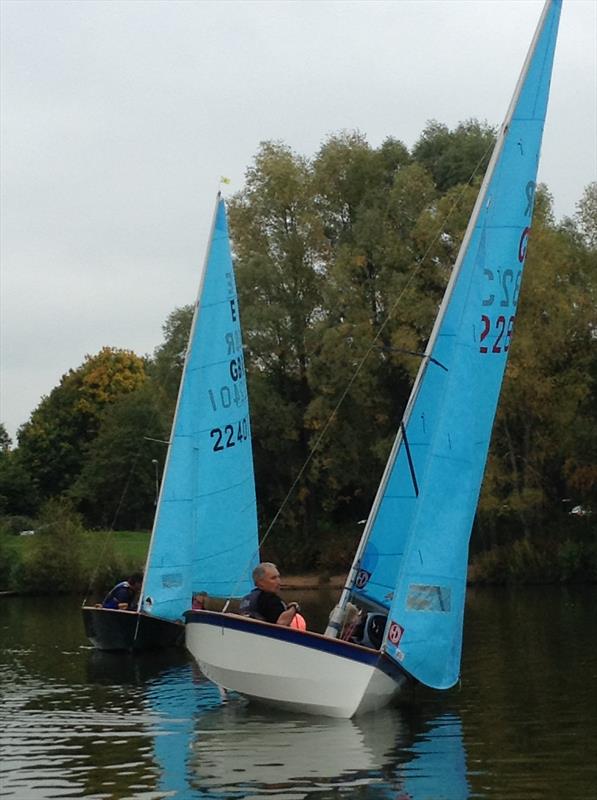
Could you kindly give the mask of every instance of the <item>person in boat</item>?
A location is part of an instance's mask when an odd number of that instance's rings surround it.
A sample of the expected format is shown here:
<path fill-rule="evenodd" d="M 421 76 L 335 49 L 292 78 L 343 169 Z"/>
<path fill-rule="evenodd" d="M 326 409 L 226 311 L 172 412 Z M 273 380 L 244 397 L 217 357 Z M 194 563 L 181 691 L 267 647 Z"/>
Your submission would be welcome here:
<path fill-rule="evenodd" d="M 207 596 L 207 592 L 197 592 L 192 595 L 192 603 L 191 608 L 194 610 L 204 610 L 206 602 Z"/>
<path fill-rule="evenodd" d="M 285 604 L 278 594 L 281 582 L 280 574 L 275 564 L 268 562 L 262 562 L 256 566 L 253 572 L 253 580 L 256 587 L 240 601 L 240 613 L 255 619 L 286 626 L 299 627 L 299 622 L 293 625 L 293 621 L 300 611 L 300 605 L 296 602 Z"/>
<path fill-rule="evenodd" d="M 143 579 L 142 573 L 135 573 L 126 580 L 122 581 L 112 588 L 110 592 L 106 595 L 102 604 L 103 608 L 111 609 L 130 610 L 136 610 L 138 602 L 138 595 L 140 591 Z"/>

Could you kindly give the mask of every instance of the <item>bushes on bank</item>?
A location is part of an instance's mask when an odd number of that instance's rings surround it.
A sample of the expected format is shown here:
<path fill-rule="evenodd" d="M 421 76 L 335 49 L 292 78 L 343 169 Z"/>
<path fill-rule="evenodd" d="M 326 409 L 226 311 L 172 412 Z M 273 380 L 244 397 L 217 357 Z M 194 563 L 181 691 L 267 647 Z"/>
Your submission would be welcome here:
<path fill-rule="evenodd" d="M 92 531 L 84 530 L 80 518 L 69 505 L 59 501 L 50 501 L 39 520 L 18 517 L 0 519 L 0 591 L 16 591 L 20 593 L 47 594 L 72 593 L 93 602 L 99 601 L 113 585 L 135 571 L 143 569 L 149 538 L 147 533 Z M 563 531 L 561 538 L 554 535 L 540 541 L 526 536 L 470 556 L 469 582 L 477 584 L 569 583 L 597 581 L 597 541 L 592 523 L 587 520 L 582 532 L 577 529 L 575 536 Z M 360 528 L 351 531 L 351 535 L 325 536 L 316 554 L 317 571 L 321 578 L 346 570 L 352 560 L 361 533 Z M 266 544 L 261 557 L 281 564 L 286 574 L 300 571 L 301 549 L 291 552 L 286 548 L 278 546 L 273 536 Z M 35 530 L 35 535 L 24 537 L 17 535 L 22 530 Z"/>
<path fill-rule="evenodd" d="M 91 532 L 84 529 L 81 519 L 69 503 L 61 500 L 52 500 L 44 508 L 38 519 L 22 518 L 4 518 L 0 520 L 0 591 L 13 591 L 30 594 L 77 594 L 91 602 L 100 599 L 113 585 L 133 572 L 143 568 L 148 538 L 102 531 Z M 17 535 L 23 530 L 34 530 L 34 535 L 23 537 Z"/>
<path fill-rule="evenodd" d="M 82 580 L 83 546 L 83 528 L 80 516 L 74 512 L 70 505 L 60 500 L 50 500 L 45 507 L 31 545 L 24 557 L 20 578 L 21 588 L 27 592 L 59 594 L 75 592 L 80 588 Z"/>
<path fill-rule="evenodd" d="M 580 541 L 569 538 L 536 542 L 529 538 L 521 538 L 511 544 L 493 548 L 487 551 L 476 554 L 471 560 L 469 568 L 469 582 L 474 583 L 508 584 L 515 583 L 543 583 L 597 581 L 597 544 L 592 541 Z"/>

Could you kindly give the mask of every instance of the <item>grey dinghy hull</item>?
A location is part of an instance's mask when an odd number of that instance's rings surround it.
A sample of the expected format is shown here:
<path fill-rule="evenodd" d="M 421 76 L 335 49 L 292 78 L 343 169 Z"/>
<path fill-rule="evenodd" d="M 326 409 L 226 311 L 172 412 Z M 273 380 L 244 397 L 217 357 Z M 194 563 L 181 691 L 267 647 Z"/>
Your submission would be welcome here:
<path fill-rule="evenodd" d="M 151 616 L 141 612 L 83 606 L 82 611 L 86 635 L 96 649 L 108 651 L 134 651 L 164 648 L 184 645 L 184 624 Z"/>

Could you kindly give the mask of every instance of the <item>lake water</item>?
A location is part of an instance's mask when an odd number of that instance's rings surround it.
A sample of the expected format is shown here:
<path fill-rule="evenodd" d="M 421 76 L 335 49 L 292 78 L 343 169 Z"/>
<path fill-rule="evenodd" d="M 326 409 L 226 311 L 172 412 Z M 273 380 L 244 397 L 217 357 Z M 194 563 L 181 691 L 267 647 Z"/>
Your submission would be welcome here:
<path fill-rule="evenodd" d="M 597 587 L 545 587 L 469 590 L 461 686 L 444 694 L 418 690 L 410 705 L 347 721 L 277 714 L 249 704 L 236 695 L 225 696 L 201 675 L 184 652 L 131 656 L 95 652 L 87 645 L 76 599 L 0 597 L 0 797 L 36 800 L 49 798 L 138 799 L 259 798 L 281 800 L 357 798 L 363 800 L 459 800 L 466 798 L 582 800 L 597 797 Z M 312 591 L 300 598 L 309 620 L 321 624 L 331 598 Z"/>

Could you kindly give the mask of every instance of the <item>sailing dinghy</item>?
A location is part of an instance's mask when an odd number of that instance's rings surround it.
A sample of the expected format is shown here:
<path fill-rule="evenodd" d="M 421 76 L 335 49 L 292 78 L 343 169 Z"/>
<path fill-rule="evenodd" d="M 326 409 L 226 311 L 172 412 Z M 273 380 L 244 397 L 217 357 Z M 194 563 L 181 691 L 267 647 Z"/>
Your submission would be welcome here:
<path fill-rule="evenodd" d="M 86 633 L 96 648 L 108 650 L 133 650 L 175 645 L 184 643 L 184 612 L 191 607 L 193 594 L 201 592 L 216 598 L 240 597 L 251 589 L 250 574 L 258 559 L 257 516 L 248 400 L 236 286 L 230 248 L 225 204 L 219 193 L 207 253 L 200 278 L 199 288 L 145 570 L 138 611 L 115 610 L 86 606 L 82 609 Z"/>
<path fill-rule="evenodd" d="M 538 163 L 562 0 L 547 0 L 501 130 L 387 464 L 342 596 L 324 636 L 209 611 L 187 613 L 186 644 L 205 674 L 220 685 L 260 701 L 300 711 L 345 718 L 387 705 L 409 685 L 418 682 L 437 689 L 450 689 L 459 679 L 469 540 L 483 475 L 495 413 L 511 340 L 532 215 Z M 366 615 L 360 643 L 343 639 L 343 617 L 350 601 Z"/>

